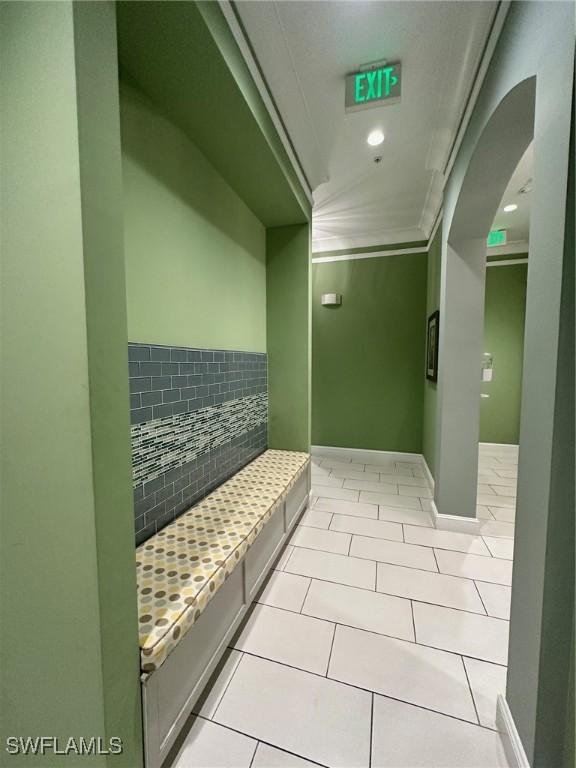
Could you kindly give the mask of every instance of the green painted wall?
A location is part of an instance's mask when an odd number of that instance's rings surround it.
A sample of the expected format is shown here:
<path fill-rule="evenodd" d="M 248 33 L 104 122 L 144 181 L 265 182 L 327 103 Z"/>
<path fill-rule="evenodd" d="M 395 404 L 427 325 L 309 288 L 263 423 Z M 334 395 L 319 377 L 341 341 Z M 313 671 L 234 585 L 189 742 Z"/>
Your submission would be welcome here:
<path fill-rule="evenodd" d="M 425 378 L 424 373 L 423 434 L 423 453 L 432 476 L 435 475 L 437 384 Z M 427 255 L 426 320 L 434 312 L 439 309 L 440 299 L 441 256 L 442 240 L 442 224 L 438 228 Z"/>
<path fill-rule="evenodd" d="M 310 251 L 310 227 L 306 224 L 267 229 L 267 304 L 269 379 L 269 448 L 309 451 L 310 442 Z"/>
<path fill-rule="evenodd" d="M 266 226 L 279 226 L 308 221 L 310 214 L 310 204 L 303 193 L 270 117 L 221 9 L 217 2 L 153 2 L 133 0 L 117 3 L 121 70 L 129 73 L 156 105 L 160 106 L 174 123 L 179 126 Z"/>
<path fill-rule="evenodd" d="M 482 383 L 482 393 L 489 394 L 490 398 L 483 398 L 480 402 L 480 442 L 518 444 L 519 439 L 524 333 L 526 298 L 527 264 L 518 264 L 499 267 L 487 267 L 486 274 L 484 328 L 484 350 L 493 354 L 493 381 Z"/>
<path fill-rule="evenodd" d="M 2 439 L 0 450 L 0 575 L 1 763 L 40 766 L 89 765 L 141 766 L 141 723 L 128 404 L 126 320 L 122 231 L 117 59 L 113 3 L 0 3 L 1 173 L 0 424 Z M 125 746 L 122 756 L 75 759 L 52 755 L 11 758 L 5 753 L 5 736 L 57 736 L 63 745 L 70 736 L 121 737 Z"/>
<path fill-rule="evenodd" d="M 121 101 L 128 334 L 130 341 L 266 352 L 266 275 L 265 230 L 262 224 L 189 139 L 133 86 L 123 83 L 121 87 Z"/>
<path fill-rule="evenodd" d="M 427 265 L 425 253 L 313 264 L 312 312 L 313 344 L 312 369 L 312 444 L 319 445 L 421 453 L 422 446 L 423 394 Z M 322 292 L 342 293 L 342 305 L 338 307 L 323 307 L 320 302 Z"/>

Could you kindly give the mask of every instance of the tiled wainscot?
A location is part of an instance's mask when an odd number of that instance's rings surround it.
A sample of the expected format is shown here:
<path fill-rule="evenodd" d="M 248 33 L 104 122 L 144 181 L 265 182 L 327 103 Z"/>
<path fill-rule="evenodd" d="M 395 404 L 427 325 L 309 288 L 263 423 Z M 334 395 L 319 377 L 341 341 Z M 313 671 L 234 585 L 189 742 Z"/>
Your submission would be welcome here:
<path fill-rule="evenodd" d="M 265 353 L 196 349 L 130 343 L 129 348 L 129 364 L 131 431 L 136 542 L 141 543 L 223 482 L 267 447 L 267 357 Z"/>

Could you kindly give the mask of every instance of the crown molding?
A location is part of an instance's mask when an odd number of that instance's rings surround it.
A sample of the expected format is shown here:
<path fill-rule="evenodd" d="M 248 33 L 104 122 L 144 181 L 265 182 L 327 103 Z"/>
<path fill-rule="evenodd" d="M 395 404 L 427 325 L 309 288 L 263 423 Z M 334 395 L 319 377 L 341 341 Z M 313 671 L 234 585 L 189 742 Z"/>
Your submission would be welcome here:
<path fill-rule="evenodd" d="M 310 205 L 313 206 L 313 199 L 311 186 L 306 176 L 271 92 L 265 80 L 259 64 L 253 51 L 250 43 L 231 0 L 218 0 L 218 4 L 226 22 L 245 62 L 253 81 L 272 122 L 294 172 Z"/>
<path fill-rule="evenodd" d="M 447 153 L 446 160 L 441 171 L 437 171 L 432 174 L 426 199 L 419 224 L 423 231 L 426 232 L 427 223 L 437 218 L 442 206 L 444 188 L 449 177 L 477 101 L 495 49 L 511 5 L 511 0 L 500 0 L 494 13 L 493 18 L 472 84 L 451 145 Z"/>

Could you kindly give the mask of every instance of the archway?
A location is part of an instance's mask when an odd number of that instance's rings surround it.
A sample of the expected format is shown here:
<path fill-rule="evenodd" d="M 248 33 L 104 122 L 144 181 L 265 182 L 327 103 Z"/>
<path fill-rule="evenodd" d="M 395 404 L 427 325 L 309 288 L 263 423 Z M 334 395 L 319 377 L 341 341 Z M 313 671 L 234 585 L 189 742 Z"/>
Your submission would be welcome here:
<path fill-rule="evenodd" d="M 480 385 L 480 362 L 482 358 L 486 241 L 494 216 L 510 177 L 534 135 L 535 78 L 531 77 L 520 83 L 507 94 L 493 114 L 480 139 L 466 171 L 451 221 L 445 223 L 440 313 L 441 319 L 440 349 L 441 373 L 438 384 L 437 472 L 435 490 L 435 505 L 440 516 L 449 515 L 459 521 L 463 530 L 472 530 L 476 516 L 476 498 L 478 455 Z"/>

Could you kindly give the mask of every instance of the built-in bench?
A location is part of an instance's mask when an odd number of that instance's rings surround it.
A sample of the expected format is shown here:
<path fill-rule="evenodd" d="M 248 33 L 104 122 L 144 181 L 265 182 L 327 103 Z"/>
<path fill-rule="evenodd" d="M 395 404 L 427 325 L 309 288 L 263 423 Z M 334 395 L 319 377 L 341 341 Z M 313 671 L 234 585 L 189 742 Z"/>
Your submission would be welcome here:
<path fill-rule="evenodd" d="M 267 450 L 203 500 L 137 548 L 137 576 L 146 768 L 159 768 L 268 572 L 284 545 L 287 537 L 307 503 L 310 489 L 310 459 L 307 453 Z"/>

